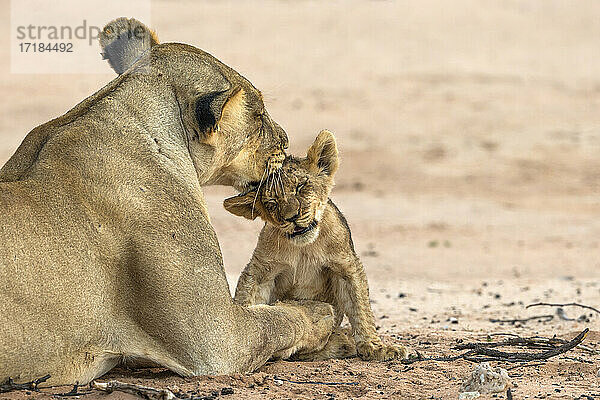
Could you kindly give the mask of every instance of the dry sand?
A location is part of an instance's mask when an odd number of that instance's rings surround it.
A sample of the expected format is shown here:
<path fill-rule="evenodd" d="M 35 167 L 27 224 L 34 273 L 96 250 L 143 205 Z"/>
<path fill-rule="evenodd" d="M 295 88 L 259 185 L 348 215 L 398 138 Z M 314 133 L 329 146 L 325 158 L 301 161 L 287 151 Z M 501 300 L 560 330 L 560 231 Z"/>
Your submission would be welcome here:
<path fill-rule="evenodd" d="M 372 301 L 380 332 L 386 341 L 406 343 L 426 356 L 449 354 L 457 340 L 483 340 L 488 333 L 509 332 L 526 336 L 541 335 L 571 338 L 588 326 L 592 331 L 584 343 L 600 350 L 600 315 L 588 314 L 585 322 L 554 320 L 513 325 L 493 323 L 489 319 L 520 318 L 555 312 L 550 308 L 523 308 L 533 302 L 579 302 L 600 307 L 600 34 L 599 2 L 455 0 L 451 1 L 424 1 L 316 2 L 153 2 L 153 25 L 163 41 L 183 41 L 203 48 L 242 73 L 264 92 L 269 112 L 289 133 L 292 153 L 302 154 L 320 129 L 330 128 L 338 138 L 342 161 L 333 198 L 347 216 L 370 279 Z M 116 371 L 105 377 L 205 395 L 226 386 L 235 391 L 223 399 L 338 398 L 457 398 L 461 382 L 469 376 L 473 364 L 463 361 L 448 363 L 415 363 L 409 369 L 398 362 L 369 363 L 355 359 L 313 363 L 276 362 L 246 376 L 180 378 L 164 370 Z M 61 114 L 113 78 L 109 75 L 10 75 L 8 63 L 8 34 L 2 36 L 0 82 L 0 164 L 6 160 L 31 128 Z M 511 369 L 514 398 L 600 398 L 600 358 L 577 349 L 542 366 Z M 232 285 L 250 256 L 261 226 L 226 214 L 220 201 L 233 192 L 227 188 L 207 188 L 206 193 Z M 286 380 L 352 383 L 348 385 L 298 384 Z M 586 313 L 581 308 L 565 308 L 568 317 L 577 318 Z M 84 399 L 131 397 L 116 393 L 106 396 L 94 392 Z M 2 2 L 2 26 L 8 25 L 8 2 Z M 10 394 L 9 398 L 29 397 L 23 392 Z"/>

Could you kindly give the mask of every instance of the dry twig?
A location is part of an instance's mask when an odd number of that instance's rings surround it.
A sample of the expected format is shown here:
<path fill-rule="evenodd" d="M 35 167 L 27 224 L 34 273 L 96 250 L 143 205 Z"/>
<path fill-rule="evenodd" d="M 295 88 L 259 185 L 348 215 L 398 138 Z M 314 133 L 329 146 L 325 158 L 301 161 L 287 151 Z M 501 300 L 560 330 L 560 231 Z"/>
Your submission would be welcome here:
<path fill-rule="evenodd" d="M 132 394 L 148 400 L 172 400 L 178 398 L 169 389 L 157 389 L 149 387 L 112 380 L 106 383 L 93 381 L 90 386 L 95 389 L 110 393 L 114 391 L 119 391 Z"/>
<path fill-rule="evenodd" d="M 402 364 L 410 364 L 421 361 L 444 361 L 449 362 L 461 359 L 474 362 L 494 361 L 515 362 L 523 362 L 545 360 L 567 352 L 581 343 L 589 332 L 587 328 L 571 340 L 558 346 L 553 346 L 537 353 L 523 352 L 506 352 L 497 350 L 493 348 L 502 345 L 514 345 L 519 342 L 518 338 L 511 338 L 504 342 L 509 344 L 502 344 L 494 343 L 490 346 L 486 343 L 479 343 L 459 345 L 464 349 L 469 348 L 469 350 L 456 356 L 426 358 L 417 352 L 417 356 L 406 360 L 402 360 Z"/>
<path fill-rule="evenodd" d="M 554 317 L 554 315 L 540 315 L 538 316 L 534 316 L 522 319 L 508 319 L 504 320 L 498 319 L 490 319 L 489 321 L 493 323 L 508 323 L 512 324 L 521 323 L 525 323 L 529 321 L 536 320 L 540 320 L 540 322 L 546 322 L 551 321 Z"/>
<path fill-rule="evenodd" d="M 540 302 L 536 303 L 530 304 L 525 307 L 526 309 L 531 307 L 542 306 L 560 307 L 571 306 L 581 307 L 582 308 L 591 310 L 599 314 L 600 314 L 600 310 L 597 309 L 593 307 L 577 303 L 561 303 L 563 304 L 557 303 L 549 303 Z"/>
<path fill-rule="evenodd" d="M 74 397 L 83 396 L 91 393 L 91 389 L 90 391 L 82 392 L 78 390 L 81 386 L 77 383 L 76 383 L 69 392 L 55 394 L 55 396 L 60 397 Z"/>
<path fill-rule="evenodd" d="M 0 393 L 2 393 L 19 390 L 38 390 L 39 384 L 43 383 L 49 379 L 51 375 L 46 375 L 46 376 L 36 379 L 32 381 L 21 384 L 16 384 L 10 377 L 7 382 L 1 385 L 0 386 Z"/>
<path fill-rule="evenodd" d="M 558 346 L 569 342 L 562 339 L 554 338 L 536 337 L 524 338 L 517 336 L 498 342 L 480 342 L 460 344 L 453 347 L 457 350 L 473 349 L 482 347 L 493 348 L 495 347 L 518 346 L 526 347 L 532 349 L 538 349 L 547 350 L 555 348 L 557 344 Z"/>

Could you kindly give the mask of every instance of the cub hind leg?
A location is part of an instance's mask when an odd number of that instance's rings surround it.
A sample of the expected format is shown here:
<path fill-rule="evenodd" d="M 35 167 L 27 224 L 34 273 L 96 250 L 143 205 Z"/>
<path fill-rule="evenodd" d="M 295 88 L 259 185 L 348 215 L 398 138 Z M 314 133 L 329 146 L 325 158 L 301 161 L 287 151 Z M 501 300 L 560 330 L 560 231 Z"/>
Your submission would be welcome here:
<path fill-rule="evenodd" d="M 340 308 L 346 315 L 352 327 L 358 355 L 364 360 L 370 360 L 385 361 L 400 358 L 406 358 L 408 352 L 405 346 L 399 345 L 389 345 L 382 342 L 376 331 L 374 317 L 370 305 L 368 284 L 365 271 L 360 260 L 356 257 L 352 264 L 340 263 L 334 267 L 340 277 L 336 282 L 335 295 Z"/>

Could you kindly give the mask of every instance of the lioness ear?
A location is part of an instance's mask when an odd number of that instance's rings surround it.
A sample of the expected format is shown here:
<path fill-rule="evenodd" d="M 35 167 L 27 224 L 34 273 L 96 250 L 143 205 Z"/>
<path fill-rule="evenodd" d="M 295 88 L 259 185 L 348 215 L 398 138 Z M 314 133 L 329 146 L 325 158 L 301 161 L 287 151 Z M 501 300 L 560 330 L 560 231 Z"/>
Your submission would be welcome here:
<path fill-rule="evenodd" d="M 220 129 L 224 125 L 230 124 L 234 125 L 240 119 L 243 114 L 245 109 L 243 104 L 244 94 L 243 90 L 239 88 L 234 88 L 227 90 L 208 93 L 198 98 L 195 105 L 195 122 L 198 128 L 198 138 L 205 138 L 211 133 Z"/>
<path fill-rule="evenodd" d="M 322 130 L 317 137 L 307 152 L 307 157 L 311 166 L 317 171 L 322 172 L 331 177 L 333 177 L 337 170 L 339 165 L 338 152 L 335 137 L 330 131 Z"/>
<path fill-rule="evenodd" d="M 262 209 L 262 205 L 256 195 L 256 190 L 252 190 L 252 191 L 228 198 L 224 200 L 223 205 L 226 210 L 235 215 L 244 217 L 248 219 L 253 220 L 260 215 Z"/>
<path fill-rule="evenodd" d="M 123 17 L 112 21 L 107 24 L 99 36 L 103 59 L 107 59 L 112 68 L 119 74 L 121 74 L 134 64 L 137 60 L 153 46 L 158 44 L 158 39 L 155 33 L 142 23 L 134 19 L 128 19 Z"/>

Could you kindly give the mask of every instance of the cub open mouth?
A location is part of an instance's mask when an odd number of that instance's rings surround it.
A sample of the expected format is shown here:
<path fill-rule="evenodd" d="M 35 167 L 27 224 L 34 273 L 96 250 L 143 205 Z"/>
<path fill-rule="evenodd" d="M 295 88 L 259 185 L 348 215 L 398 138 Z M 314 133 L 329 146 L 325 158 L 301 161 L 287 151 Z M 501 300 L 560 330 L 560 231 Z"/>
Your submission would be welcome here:
<path fill-rule="evenodd" d="M 317 225 L 316 221 L 312 221 L 307 227 L 302 227 L 296 226 L 291 234 L 288 234 L 288 237 L 291 238 L 297 237 L 305 234 L 309 232 L 314 229 Z"/>

